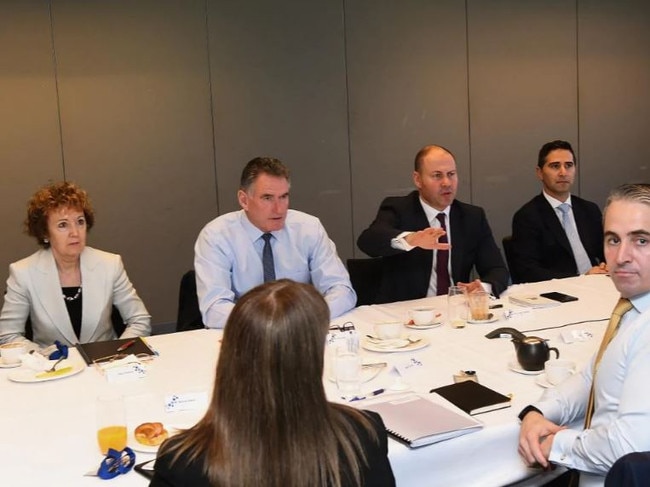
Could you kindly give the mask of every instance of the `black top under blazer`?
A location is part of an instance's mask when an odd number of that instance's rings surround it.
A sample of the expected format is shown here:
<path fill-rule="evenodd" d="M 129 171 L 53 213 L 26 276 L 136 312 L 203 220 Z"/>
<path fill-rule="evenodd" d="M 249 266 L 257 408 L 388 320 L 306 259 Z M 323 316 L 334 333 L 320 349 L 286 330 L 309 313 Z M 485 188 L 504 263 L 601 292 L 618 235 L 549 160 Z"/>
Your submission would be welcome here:
<path fill-rule="evenodd" d="M 375 219 L 369 227 L 361 233 L 357 241 L 358 247 L 371 257 L 382 257 L 383 272 L 377 299 L 378 303 L 408 300 L 426 297 L 432 272 L 433 251 L 417 248 L 407 251 L 395 249 L 391 245 L 391 240 L 401 233 L 407 231 L 412 232 L 421 230 L 430 226 L 429 222 L 420 201 L 418 191 L 414 191 L 405 196 L 386 198 L 381 204 Z M 483 208 L 454 200 L 450 208 L 451 240 L 451 277 L 454 282 L 469 282 L 472 268 L 476 269 L 482 281 L 490 283 L 494 294 L 498 297 L 508 286 L 509 274 L 500 251 L 495 242 Z"/>
<path fill-rule="evenodd" d="M 517 282 L 535 282 L 578 275 L 577 265 L 566 233 L 555 211 L 543 194 L 539 194 L 517 211 L 512 219 L 512 252 L 511 261 L 513 281 L 516 277 Z M 592 265 L 596 265 L 604 261 L 603 248 L 603 234 L 602 215 L 598 205 L 571 194 L 571 204 L 579 236 Z"/>

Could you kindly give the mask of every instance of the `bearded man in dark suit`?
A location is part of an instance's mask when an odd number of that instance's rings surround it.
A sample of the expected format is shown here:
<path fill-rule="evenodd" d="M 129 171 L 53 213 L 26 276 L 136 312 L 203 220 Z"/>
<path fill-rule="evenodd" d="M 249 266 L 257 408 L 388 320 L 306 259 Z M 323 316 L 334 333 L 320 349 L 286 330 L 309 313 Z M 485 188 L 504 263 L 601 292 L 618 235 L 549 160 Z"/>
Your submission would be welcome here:
<path fill-rule="evenodd" d="M 373 257 L 382 257 L 382 277 L 376 302 L 389 302 L 414 299 L 447 293 L 448 286 L 455 284 L 466 288 L 468 292 L 485 288 L 498 296 L 508 285 L 509 275 L 482 208 L 456 200 L 458 177 L 454 156 L 449 150 L 437 145 L 430 145 L 421 149 L 415 157 L 413 180 L 417 189 L 406 196 L 386 198 L 381 204 L 375 220 L 358 238 L 357 245 L 364 252 Z M 470 282 L 470 272 L 475 268 L 481 278 Z"/>

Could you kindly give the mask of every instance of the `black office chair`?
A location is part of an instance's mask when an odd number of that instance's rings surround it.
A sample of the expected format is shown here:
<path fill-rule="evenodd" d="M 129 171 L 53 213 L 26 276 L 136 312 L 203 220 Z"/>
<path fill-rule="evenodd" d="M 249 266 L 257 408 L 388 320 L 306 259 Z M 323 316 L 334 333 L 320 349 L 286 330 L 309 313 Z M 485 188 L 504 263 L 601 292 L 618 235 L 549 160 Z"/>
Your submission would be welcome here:
<path fill-rule="evenodd" d="M 190 270 L 183 275 L 181 280 L 179 294 L 177 322 L 176 331 L 184 331 L 205 328 L 199 306 L 196 285 L 195 270 Z"/>
<path fill-rule="evenodd" d="M 357 306 L 375 304 L 382 276 L 382 258 L 351 258 L 347 260 L 347 268 L 350 276 L 351 283 L 357 295 Z"/>
<path fill-rule="evenodd" d="M 519 283 L 520 281 L 516 275 L 515 270 L 513 264 L 513 259 L 514 259 L 512 247 L 512 235 L 503 236 L 502 243 L 503 248 L 510 274 L 511 280 L 513 284 Z"/>

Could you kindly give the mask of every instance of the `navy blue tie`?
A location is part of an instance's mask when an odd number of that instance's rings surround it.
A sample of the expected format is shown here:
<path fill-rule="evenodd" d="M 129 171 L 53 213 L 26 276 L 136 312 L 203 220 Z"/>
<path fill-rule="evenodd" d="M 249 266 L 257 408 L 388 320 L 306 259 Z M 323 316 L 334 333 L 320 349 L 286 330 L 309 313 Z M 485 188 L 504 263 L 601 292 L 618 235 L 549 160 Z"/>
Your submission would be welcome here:
<path fill-rule="evenodd" d="M 262 258 L 263 270 L 264 282 L 275 281 L 275 273 L 273 255 L 271 246 L 270 241 L 272 237 L 272 233 L 266 233 L 261 236 L 265 243 L 264 244 Z"/>

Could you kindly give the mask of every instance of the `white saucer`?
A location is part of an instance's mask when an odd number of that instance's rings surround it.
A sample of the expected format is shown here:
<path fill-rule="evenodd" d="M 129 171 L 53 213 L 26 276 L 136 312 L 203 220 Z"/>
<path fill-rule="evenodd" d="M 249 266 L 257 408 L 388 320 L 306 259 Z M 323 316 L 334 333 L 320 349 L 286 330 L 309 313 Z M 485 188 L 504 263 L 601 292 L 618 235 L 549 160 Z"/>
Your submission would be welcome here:
<path fill-rule="evenodd" d="M 485 324 L 492 323 L 498 321 L 499 318 L 497 317 L 495 313 L 489 313 L 493 316 L 485 320 L 478 320 L 468 319 L 467 322 L 471 324 Z"/>
<path fill-rule="evenodd" d="M 541 373 L 536 379 L 535 381 L 538 386 L 545 388 L 549 388 L 554 387 L 554 385 L 547 381 L 546 374 L 541 375 Z"/>
<path fill-rule="evenodd" d="M 361 346 L 365 349 L 370 351 L 391 353 L 394 352 L 408 352 L 418 350 L 426 347 L 429 345 L 429 341 L 425 338 L 421 337 L 414 343 L 404 339 L 387 340 L 387 342 L 394 342 L 396 346 L 389 346 L 378 343 L 374 343 L 366 339 L 362 340 Z"/>
<path fill-rule="evenodd" d="M 13 368 L 21 366 L 22 364 L 20 361 L 15 363 L 7 364 L 9 363 L 4 362 L 4 360 L 0 359 L 0 368 Z"/>
<path fill-rule="evenodd" d="M 538 375 L 544 373 L 544 370 L 532 371 L 526 370 L 521 367 L 520 364 L 515 361 L 511 361 L 508 365 L 509 369 L 517 373 L 527 375 Z"/>
<path fill-rule="evenodd" d="M 428 324 L 420 324 L 422 325 L 408 323 L 404 325 L 407 326 L 405 327 L 417 330 L 424 330 L 438 327 L 442 325 L 442 321 L 440 321 Z"/>

